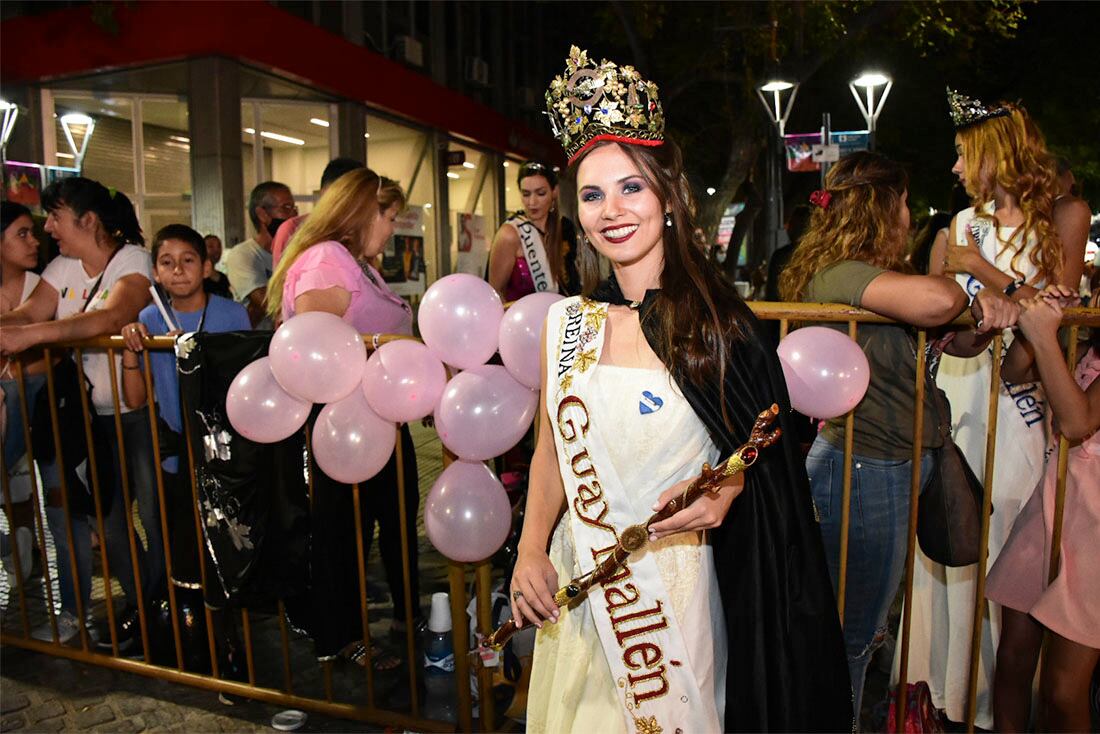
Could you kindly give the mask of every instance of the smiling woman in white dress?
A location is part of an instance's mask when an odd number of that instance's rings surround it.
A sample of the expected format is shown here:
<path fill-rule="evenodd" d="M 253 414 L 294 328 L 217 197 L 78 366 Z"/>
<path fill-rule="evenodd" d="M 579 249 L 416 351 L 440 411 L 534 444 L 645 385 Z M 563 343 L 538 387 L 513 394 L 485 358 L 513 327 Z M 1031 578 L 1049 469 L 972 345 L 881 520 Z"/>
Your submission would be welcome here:
<path fill-rule="evenodd" d="M 663 138 L 663 115 L 655 87 L 630 67 L 590 63 L 587 54 L 573 47 L 565 75 L 551 83 L 550 112 L 577 185 L 581 243 L 577 255 L 587 296 L 569 298 L 552 306 L 545 325 L 543 405 L 521 540 L 511 587 L 514 619 L 538 626 L 526 721 L 530 732 L 600 731 L 845 730 L 851 727 L 850 689 L 838 623 L 804 471 L 790 439 L 766 450 L 748 473 L 728 478 L 721 489 L 651 527 L 648 551 L 630 557 L 620 572 L 567 609 L 558 610 L 551 599 L 560 582 L 590 570 L 617 543 L 619 530 L 640 522 L 683 491 L 706 462 L 713 464 L 744 442 L 758 412 L 775 402 L 784 410 L 779 423 L 786 428 L 789 405 L 778 362 L 750 311 L 694 243 L 691 200 L 678 147 Z M 596 287 L 599 255 L 609 260 L 613 277 Z"/>

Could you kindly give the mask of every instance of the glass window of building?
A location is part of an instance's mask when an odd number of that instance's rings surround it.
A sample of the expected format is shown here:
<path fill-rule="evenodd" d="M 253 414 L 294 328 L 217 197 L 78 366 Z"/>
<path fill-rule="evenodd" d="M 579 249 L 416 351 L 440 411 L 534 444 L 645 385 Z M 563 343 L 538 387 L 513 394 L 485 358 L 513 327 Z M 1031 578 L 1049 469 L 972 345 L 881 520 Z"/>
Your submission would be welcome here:
<path fill-rule="evenodd" d="M 519 211 L 523 208 L 522 199 L 516 178 L 523 161 L 519 159 L 509 157 L 503 161 L 502 168 L 502 175 L 504 179 L 505 195 L 504 199 L 505 201 L 506 216 Z"/>
<path fill-rule="evenodd" d="M 188 135 L 188 116 L 186 102 L 173 95 L 141 95 L 93 96 L 87 92 L 61 91 L 52 96 L 54 127 L 54 149 L 57 165 L 74 166 L 82 148 L 84 152 L 81 174 L 126 194 L 132 200 L 147 241 L 161 227 L 170 223 L 191 223 L 190 141 Z"/>
<path fill-rule="evenodd" d="M 450 226 L 453 234 L 450 244 L 452 271 L 465 272 L 483 277 L 487 266 L 490 244 L 495 231 L 501 220 L 501 214 L 498 210 L 498 156 L 451 140 L 446 154 Z"/>
<path fill-rule="evenodd" d="M 191 201 L 190 141 L 188 129 L 188 112 L 186 102 L 179 99 L 141 98 L 139 102 L 141 114 L 141 127 L 142 167 L 140 173 L 143 184 L 143 205 L 141 209 L 141 220 L 148 240 L 160 227 L 173 223 L 188 223 L 192 222 Z"/>
<path fill-rule="evenodd" d="M 435 180 L 436 172 L 430 134 L 426 131 L 370 114 L 367 118 L 367 164 L 375 171 L 400 183 L 408 199 L 408 207 L 397 220 L 394 237 L 383 252 L 382 272 L 394 291 L 415 301 L 429 283 L 447 273 L 440 273 L 436 224 Z"/>
<path fill-rule="evenodd" d="M 45 162 L 52 165 L 75 166 L 82 146 L 86 146 L 81 175 L 98 181 L 107 186 L 126 193 L 137 204 L 138 193 L 135 186 L 135 167 L 132 101 L 126 97 L 103 97 L 96 99 L 89 94 L 59 92 L 53 98 L 54 108 L 55 160 Z M 90 126 L 84 121 L 90 117 L 95 123 Z"/>
<path fill-rule="evenodd" d="M 274 180 L 285 184 L 290 188 L 301 213 L 308 213 L 317 199 L 321 176 L 327 163 L 333 156 L 333 128 L 335 116 L 330 105 L 322 103 L 275 102 L 264 100 L 246 100 L 242 105 L 242 163 L 244 171 L 244 198 L 246 202 L 252 189 L 259 181 Z"/>

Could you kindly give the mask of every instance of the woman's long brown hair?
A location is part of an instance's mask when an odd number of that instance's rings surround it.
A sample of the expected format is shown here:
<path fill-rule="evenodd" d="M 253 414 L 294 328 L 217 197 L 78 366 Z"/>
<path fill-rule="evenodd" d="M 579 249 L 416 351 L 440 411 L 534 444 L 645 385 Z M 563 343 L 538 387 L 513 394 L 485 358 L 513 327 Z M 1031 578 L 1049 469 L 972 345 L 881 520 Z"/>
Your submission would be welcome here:
<path fill-rule="evenodd" d="M 845 157 L 830 170 L 826 177 L 827 206 L 815 206 L 809 224 L 780 280 L 780 293 L 785 301 L 801 301 L 805 299 L 807 287 L 815 275 L 832 265 L 849 260 L 866 262 L 884 269 L 907 272 L 911 270 L 906 261 L 906 233 L 899 228 L 899 214 L 902 198 L 908 187 L 908 177 L 902 166 L 877 153 L 859 152 Z"/>
<path fill-rule="evenodd" d="M 656 194 L 664 210 L 669 212 L 673 226 L 663 227 L 664 264 L 660 278 L 660 294 L 645 318 L 659 320 L 659 342 L 651 345 L 657 355 L 675 377 L 683 376 L 695 385 L 709 383 L 717 379 L 722 397 L 722 411 L 727 427 L 731 427 L 724 400 L 726 368 L 732 347 L 752 331 L 749 313 L 733 287 L 708 258 L 702 245 L 695 237 L 694 204 L 690 187 L 684 175 L 681 151 L 673 141 L 665 141 L 662 145 L 653 147 L 606 142 L 593 147 L 616 144 L 633 161 Z M 578 243 L 577 261 L 585 294 L 591 294 L 600 279 L 599 255 L 584 235 Z M 584 156 L 571 163 L 570 172 L 574 177 Z"/>
<path fill-rule="evenodd" d="M 546 230 L 543 237 L 544 248 L 550 270 L 560 288 L 566 285 L 567 279 L 565 263 L 565 244 L 562 239 L 563 235 L 561 211 L 558 201 L 554 200 L 547 215 Z M 517 185 L 522 187 L 522 182 L 527 178 L 538 176 L 543 177 L 551 190 L 557 189 L 558 177 L 551 166 L 537 161 L 528 161 L 520 167 L 517 177 Z"/>

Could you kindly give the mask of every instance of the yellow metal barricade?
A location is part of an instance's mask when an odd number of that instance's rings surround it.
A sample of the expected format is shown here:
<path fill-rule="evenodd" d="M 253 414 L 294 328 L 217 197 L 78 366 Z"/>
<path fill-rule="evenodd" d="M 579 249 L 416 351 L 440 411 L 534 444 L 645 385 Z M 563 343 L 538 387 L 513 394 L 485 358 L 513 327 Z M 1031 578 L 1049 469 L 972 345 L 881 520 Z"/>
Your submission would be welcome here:
<path fill-rule="evenodd" d="M 469 564 L 449 563 L 447 573 L 456 648 L 456 723 L 422 717 L 408 550 L 418 540 L 408 536 L 401 435 L 396 440 L 400 526 L 405 582 L 405 655 L 408 661 L 408 705 L 393 709 L 377 703 L 372 661 L 365 665 L 363 697 L 352 701 L 336 701 L 331 662 L 319 663 L 324 697 L 303 695 L 295 690 L 295 681 L 309 672 L 292 670 L 291 640 L 281 600 L 278 604 L 281 688 L 257 683 L 257 659 L 271 660 L 268 650 L 256 655 L 250 610 L 241 609 L 248 683 L 229 680 L 219 668 L 211 609 L 204 610 L 212 672 L 208 675 L 186 671 L 174 584 L 168 584 L 176 667 L 157 666 L 150 661 L 149 610 L 139 603 L 138 618 L 144 654 L 142 661 L 120 657 L 115 633 L 117 613 L 111 591 L 112 573 L 104 542 L 99 545 L 112 654 L 96 653 L 82 624 L 79 647 L 58 644 L 54 597 L 48 568 L 44 567 L 45 607 L 55 643 L 32 640 L 25 580 L 17 573 L 19 629 L 3 627 L 1 643 L 196 687 L 375 724 L 429 731 L 474 731 L 472 671 L 480 688 L 478 730 L 495 732 L 508 724 L 497 719 L 492 692 L 492 672 L 465 651 L 467 610 L 471 575 L 477 606 L 476 630 L 484 636 L 492 630 L 491 601 L 493 570 L 489 563 Z M 985 608 L 984 591 L 996 432 L 1001 346 L 1000 335 L 994 338 L 985 469 L 985 500 L 974 619 L 966 724 L 973 730 L 981 623 Z M 892 322 L 885 318 L 857 308 L 832 304 L 750 303 L 759 319 L 777 321 L 783 337 L 793 323 L 836 322 L 847 324 L 849 337 L 855 339 L 859 324 Z M 902 628 L 899 632 L 901 662 L 897 689 L 899 725 L 904 714 L 909 654 L 911 607 L 919 500 L 921 446 L 913 446 Z M 51 346 L 45 350 L 46 360 L 63 358 L 61 349 L 75 349 L 78 371 L 84 349 L 105 349 L 110 357 L 118 459 L 122 472 L 122 501 L 132 508 L 113 355 L 125 346 L 119 336 Z M 854 412 L 845 421 L 843 500 L 837 605 L 843 620 L 846 586 Z M 353 485 L 357 540 L 359 591 L 364 643 L 370 650 L 371 635 L 359 485 Z M 85 436 L 89 450 L 89 476 L 95 501 L 95 525 L 101 539 L 105 538 L 101 491 L 95 466 L 111 458 L 96 456 L 92 440 L 91 409 L 82 390 Z M 153 437 L 156 483 L 167 575 L 173 571 L 156 416 L 150 409 L 149 428 Z M 914 436 L 922 436 L 924 417 L 926 331 L 917 331 Z M 1068 444 L 1063 438 L 1058 456 L 1058 489 L 1050 577 L 1057 575 Z M 1063 325 L 1071 327 L 1067 364 L 1075 365 L 1078 327 L 1100 328 L 1100 309 L 1066 309 Z M 195 450 L 187 427 L 188 413 L 185 408 L 186 465 L 190 478 L 194 526 L 200 549 L 204 549 L 195 470 Z M 170 350 L 174 342 L 169 336 L 148 339 L 144 359 L 146 395 L 155 395 L 149 351 Z M 32 470 L 36 544 L 43 559 L 48 556 L 37 482 Z M 47 376 L 54 444 L 58 446 L 61 436 L 52 368 Z M 141 592 L 133 511 L 126 513 L 132 565 L 140 599 Z M 23 371 L 15 362 L 23 417 L 29 416 Z M 386 342 L 407 337 L 389 335 L 364 335 L 368 351 Z M 71 567 L 77 568 L 72 523 L 65 523 Z M 61 466 L 60 500 L 67 513 L 71 493 Z M 2 472 L 4 507 L 12 517 L 6 466 Z M 24 430 L 30 462 L 34 460 L 28 419 L 19 430 Z M 79 588 L 74 588 L 80 619 L 85 617 Z M 974 326 L 968 316 L 954 322 L 960 329 Z M 201 585 L 206 591 L 206 565 L 199 562 Z M 454 459 L 444 449 L 444 466 Z"/>

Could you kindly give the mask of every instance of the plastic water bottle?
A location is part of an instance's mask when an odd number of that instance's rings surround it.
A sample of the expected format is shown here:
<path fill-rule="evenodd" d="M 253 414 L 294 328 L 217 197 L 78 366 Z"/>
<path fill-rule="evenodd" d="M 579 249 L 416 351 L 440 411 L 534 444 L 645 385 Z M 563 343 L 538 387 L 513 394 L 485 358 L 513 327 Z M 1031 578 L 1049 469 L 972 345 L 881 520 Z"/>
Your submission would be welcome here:
<path fill-rule="evenodd" d="M 427 717 L 441 721 L 456 722 L 455 654 L 452 633 L 452 624 L 449 595 L 443 592 L 433 594 L 426 638 L 424 646 L 424 680 L 427 693 L 424 712 Z"/>

